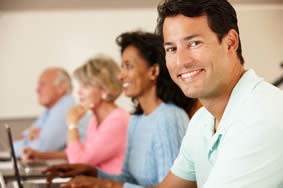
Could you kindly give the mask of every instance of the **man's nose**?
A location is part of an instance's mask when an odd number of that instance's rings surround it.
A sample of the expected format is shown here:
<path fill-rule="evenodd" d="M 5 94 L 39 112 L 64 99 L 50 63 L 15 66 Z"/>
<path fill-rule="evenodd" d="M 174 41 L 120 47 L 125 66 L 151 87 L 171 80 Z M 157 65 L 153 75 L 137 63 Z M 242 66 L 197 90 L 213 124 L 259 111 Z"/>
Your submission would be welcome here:
<path fill-rule="evenodd" d="M 176 56 L 177 56 L 176 59 L 177 62 L 176 63 L 180 65 L 188 65 L 192 63 L 192 59 L 191 52 L 188 50 L 184 48 L 178 48 Z"/>

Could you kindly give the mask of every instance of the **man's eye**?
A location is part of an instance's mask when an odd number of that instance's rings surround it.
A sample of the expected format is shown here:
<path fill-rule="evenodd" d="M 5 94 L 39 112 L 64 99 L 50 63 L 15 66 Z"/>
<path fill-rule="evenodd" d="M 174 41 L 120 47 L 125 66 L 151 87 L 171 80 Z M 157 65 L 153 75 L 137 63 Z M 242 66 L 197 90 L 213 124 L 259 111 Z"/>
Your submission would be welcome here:
<path fill-rule="evenodd" d="M 194 41 L 192 42 L 191 42 L 190 46 L 193 47 L 195 47 L 201 44 L 201 41 Z"/>
<path fill-rule="evenodd" d="M 166 52 L 170 52 L 168 53 L 173 52 L 177 49 L 174 47 L 169 47 L 171 48 L 166 48 Z"/>

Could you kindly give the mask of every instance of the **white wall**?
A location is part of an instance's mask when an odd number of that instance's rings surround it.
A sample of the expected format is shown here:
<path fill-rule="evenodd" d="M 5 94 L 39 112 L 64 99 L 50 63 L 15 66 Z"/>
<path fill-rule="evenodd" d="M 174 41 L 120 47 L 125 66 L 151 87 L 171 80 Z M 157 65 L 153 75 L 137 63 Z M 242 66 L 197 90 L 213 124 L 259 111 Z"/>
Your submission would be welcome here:
<path fill-rule="evenodd" d="M 275 5 L 269 5 L 264 6 L 237 6 L 238 13 L 240 33 L 241 38 L 243 47 L 243 54 L 246 61 L 246 67 L 255 69 L 258 75 L 264 77 L 266 81 L 272 82 L 281 76 L 283 76 L 283 69 L 279 66 L 281 61 L 283 64 L 283 5 L 279 6 Z M 281 89 L 283 89 L 283 85 L 280 85 Z"/>
<path fill-rule="evenodd" d="M 48 66 L 60 66 L 64 67 L 71 73 L 78 66 L 97 53 L 102 52 L 112 56 L 120 63 L 120 57 L 119 50 L 114 41 L 120 33 L 140 28 L 149 31 L 153 31 L 156 23 L 157 12 L 155 8 L 149 9 L 132 9 L 80 11 L 34 11 L 0 12 L 0 118 L 7 118 L 31 116 L 36 116 L 43 110 L 37 103 L 35 91 L 37 79 L 41 71 Z M 282 75 L 282 71 L 279 67 L 279 62 L 283 61 L 283 26 L 282 22 L 283 14 L 283 6 L 265 6 L 235 6 L 238 11 L 239 23 L 246 66 L 254 68 L 260 76 L 265 77 L 267 81 L 272 81 Z M 125 107 L 129 110 L 131 107 L 130 101 L 126 98 L 122 96 L 117 103 Z"/>
<path fill-rule="evenodd" d="M 86 61 L 89 57 L 101 52 L 113 56 L 120 64 L 120 58 L 119 49 L 115 43 L 115 39 L 120 33 L 133 30 L 138 28 L 150 31 L 154 31 L 156 12 L 152 10 L 142 9 L 135 9 L 135 10 L 75 11 L 46 12 L 42 11 L 28 12 L 2 12 L 0 15 L 0 81 L 1 88 L 0 97 L 0 117 L 4 118 L 11 117 L 33 116 L 39 114 L 42 109 L 37 103 L 35 90 L 38 76 L 45 67 L 52 66 L 60 66 L 64 67 L 71 73 L 80 65 Z M 131 104 L 129 99 L 125 97 L 120 97 L 117 103 L 130 110 Z"/>

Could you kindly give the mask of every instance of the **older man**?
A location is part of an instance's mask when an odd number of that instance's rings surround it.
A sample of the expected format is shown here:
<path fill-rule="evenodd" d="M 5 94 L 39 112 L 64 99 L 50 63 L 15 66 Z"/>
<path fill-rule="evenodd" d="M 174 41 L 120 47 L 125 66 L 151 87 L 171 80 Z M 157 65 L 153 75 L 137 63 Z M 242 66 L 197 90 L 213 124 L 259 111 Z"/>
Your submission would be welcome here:
<path fill-rule="evenodd" d="M 45 107 L 46 109 L 42 115 L 35 121 L 31 127 L 23 132 L 22 136 L 14 140 L 14 145 L 16 156 L 20 156 L 23 148 L 28 147 L 41 151 L 51 151 L 63 149 L 66 144 L 66 133 L 67 129 L 66 124 L 66 114 L 69 109 L 75 104 L 75 99 L 71 96 L 72 88 L 72 84 L 71 79 L 67 72 L 61 68 L 49 68 L 43 72 L 40 77 L 38 83 L 37 91 L 39 104 Z M 80 122 L 83 126 L 80 126 L 81 130 L 81 135 L 83 138 L 84 134 L 85 127 L 87 124 L 87 118 L 85 118 Z"/>

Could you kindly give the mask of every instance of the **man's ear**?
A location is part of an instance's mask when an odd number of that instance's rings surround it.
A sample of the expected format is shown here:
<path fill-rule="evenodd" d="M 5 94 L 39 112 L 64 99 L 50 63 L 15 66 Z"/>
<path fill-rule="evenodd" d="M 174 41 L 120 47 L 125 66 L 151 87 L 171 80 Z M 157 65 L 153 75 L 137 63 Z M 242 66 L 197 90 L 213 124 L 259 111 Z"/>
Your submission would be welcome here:
<path fill-rule="evenodd" d="M 229 51 L 233 50 L 231 51 L 237 51 L 239 44 L 239 38 L 238 34 L 234 29 L 230 29 L 230 31 L 228 32 L 224 38 L 224 41 L 227 47 L 227 50 Z"/>
<path fill-rule="evenodd" d="M 160 71 L 159 65 L 157 64 L 155 64 L 151 66 L 149 72 L 149 76 L 151 80 L 156 80 L 159 75 Z"/>
<path fill-rule="evenodd" d="M 67 88 L 66 89 L 66 84 L 63 82 L 60 83 L 56 86 L 57 88 L 58 93 L 61 94 L 65 95 Z"/>

